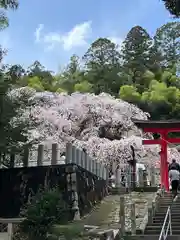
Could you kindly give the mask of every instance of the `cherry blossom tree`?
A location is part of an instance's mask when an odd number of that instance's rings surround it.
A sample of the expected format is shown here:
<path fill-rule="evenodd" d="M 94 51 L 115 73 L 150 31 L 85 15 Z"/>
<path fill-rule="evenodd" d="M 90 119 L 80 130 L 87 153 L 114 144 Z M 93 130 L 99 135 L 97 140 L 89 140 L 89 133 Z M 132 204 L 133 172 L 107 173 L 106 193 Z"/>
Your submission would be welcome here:
<path fill-rule="evenodd" d="M 30 115 L 37 123 L 35 124 L 36 128 L 29 129 L 28 138 L 30 142 L 43 143 L 48 151 L 51 147 L 51 144 L 55 142 L 59 144 L 61 153 L 65 152 L 66 143 L 70 142 L 79 148 L 85 149 L 89 155 L 101 162 L 105 162 L 109 165 L 115 162 L 122 165 L 132 158 L 131 144 L 134 148 L 136 153 L 136 159 L 141 163 L 157 165 L 160 158 L 159 153 L 160 149 L 159 146 L 142 146 L 142 139 L 152 138 L 152 135 L 148 134 L 143 134 L 142 131 L 135 126 L 131 119 L 133 118 L 147 120 L 150 114 L 144 112 L 134 105 L 126 102 L 120 99 L 116 99 L 110 95 L 103 93 L 99 95 L 74 93 L 70 95 L 63 93 L 60 94 L 56 93 L 44 92 L 38 93 L 30 88 L 26 87 L 24 88 L 16 89 L 11 92 L 11 94 L 17 102 L 22 98 L 22 94 L 26 93 L 29 102 L 33 103 L 31 108 L 23 114 L 21 112 L 21 121 L 27 121 Z M 169 160 L 173 156 L 178 160 L 180 155 L 176 149 L 169 149 Z"/>

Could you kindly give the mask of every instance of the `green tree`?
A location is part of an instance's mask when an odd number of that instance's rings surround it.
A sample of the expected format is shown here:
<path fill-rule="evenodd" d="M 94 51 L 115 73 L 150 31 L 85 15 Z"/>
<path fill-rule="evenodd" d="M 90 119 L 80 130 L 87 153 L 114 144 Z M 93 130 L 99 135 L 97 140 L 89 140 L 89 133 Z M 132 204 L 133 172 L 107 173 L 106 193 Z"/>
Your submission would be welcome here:
<path fill-rule="evenodd" d="M 167 10 L 175 17 L 180 17 L 180 1 L 178 0 L 162 0 L 164 3 Z"/>
<path fill-rule="evenodd" d="M 121 86 L 119 93 L 119 97 L 124 100 L 130 103 L 131 103 L 135 104 L 140 102 L 141 100 L 141 96 L 137 91 L 136 87 L 128 85 L 125 85 Z"/>
<path fill-rule="evenodd" d="M 22 80 L 25 76 L 26 72 L 25 70 L 21 65 L 17 64 L 18 65 L 8 65 L 4 66 L 5 68 L 5 72 L 6 76 L 10 77 L 11 78 L 11 82 L 16 86 L 21 86 L 21 82 Z M 26 83 L 25 87 L 27 85 Z"/>
<path fill-rule="evenodd" d="M 56 86 L 59 88 L 65 89 L 68 93 L 72 93 L 74 90 L 74 86 L 77 84 L 82 83 L 80 82 L 84 80 L 84 74 L 82 70 L 80 68 L 80 61 L 78 56 L 74 55 L 70 58 L 70 60 L 69 64 L 68 64 L 63 72 L 57 76 L 56 77 Z"/>
<path fill-rule="evenodd" d="M 180 90 L 175 87 L 169 87 L 163 82 L 159 82 L 156 80 L 152 80 L 148 91 L 143 92 L 141 100 L 143 105 L 143 110 L 148 111 L 151 115 L 152 119 L 158 120 L 161 119 L 169 119 L 174 118 L 173 114 L 172 113 L 177 101 L 179 98 L 179 91 Z"/>
<path fill-rule="evenodd" d="M 12 89 L 13 83 L 12 85 L 11 78 L 1 73 L 0 74 L 0 113 L 0 151 L 1 159 L 2 163 L 8 166 L 12 166 L 12 162 L 10 162 L 7 158 L 7 154 L 13 154 L 21 151 L 22 149 L 20 147 L 20 143 L 24 143 L 24 145 L 27 141 L 27 129 L 29 125 L 30 127 L 31 121 L 26 122 L 20 121 L 21 114 L 22 114 L 24 109 L 28 106 L 26 100 L 26 96 L 22 94 L 22 99 L 17 100 L 19 101 L 14 101 L 11 95 L 8 94 L 9 90 Z M 19 119 L 19 122 L 17 122 L 17 119 Z M 23 111 L 22 109 L 23 106 Z"/>
<path fill-rule="evenodd" d="M 142 92 L 144 88 L 144 87 L 148 85 L 143 81 L 142 76 L 148 68 L 150 56 L 150 48 L 152 44 L 152 41 L 149 35 L 146 31 L 146 30 L 139 26 L 135 26 L 130 30 L 125 39 L 122 45 L 122 50 L 121 50 L 123 65 L 122 71 L 128 75 L 131 80 L 131 84 L 134 84 L 140 92 Z"/>
<path fill-rule="evenodd" d="M 90 82 L 84 81 L 83 82 L 75 84 L 74 89 L 74 90 L 82 93 L 91 92 L 92 88 L 92 84 L 88 83 Z"/>
<path fill-rule="evenodd" d="M 14 161 L 14 153 L 22 150 L 22 146 L 20 149 L 20 144 L 24 143 L 25 145 L 27 142 L 27 129 L 30 123 L 29 121 L 25 122 L 21 121 L 21 117 L 23 113 L 23 109 L 27 106 L 26 96 L 22 94 L 22 100 L 19 96 L 18 102 L 11 96 L 10 91 L 16 83 L 17 79 L 21 77 L 22 72 L 22 68 L 18 65 L 10 66 L 3 66 L 2 61 L 4 51 L 0 47 L 0 61 L 1 65 L 0 74 L 0 130 L 0 155 L 1 163 L 3 163 L 7 166 L 12 166 Z M 4 1 L 0 1 L 0 8 L 1 6 L 0 15 L 0 28 L 1 30 L 8 26 L 8 20 L 5 14 L 4 10 L 11 9 L 17 9 L 18 5 L 18 1 L 12 0 L 8 1 L 2 0 Z M 6 157 L 8 153 L 11 156 L 10 159 Z M 19 122 L 16 122 L 18 118 Z"/>
<path fill-rule="evenodd" d="M 106 38 L 100 38 L 93 42 L 83 57 L 83 60 L 85 64 L 85 66 L 87 70 L 87 81 L 93 85 L 93 91 L 97 94 L 104 91 L 113 94 L 117 95 L 119 91 L 119 87 L 123 84 L 120 81 L 120 75 L 119 77 L 120 67 L 120 54 L 116 45 L 108 39 Z"/>
<path fill-rule="evenodd" d="M 2 30 L 7 27 L 9 26 L 9 22 L 5 12 L 4 10 L 13 9 L 11 10 L 16 10 L 18 8 L 18 4 L 19 5 L 17 0 L 9 0 L 11 1 L 4 0 L 0 0 L 0 10 L 1 8 L 0 13 L 0 30 Z"/>
<path fill-rule="evenodd" d="M 35 76 L 34 77 L 30 77 L 28 80 L 28 86 L 33 88 L 37 91 L 44 91 L 44 88 L 42 83 L 39 77 Z"/>
<path fill-rule="evenodd" d="M 30 65 L 27 71 L 29 77 L 38 77 L 41 82 L 42 87 L 43 85 L 44 90 L 49 91 L 55 91 L 55 81 L 54 76 L 53 76 L 51 71 L 46 70 L 45 68 L 39 61 L 35 61 L 31 66 Z"/>
<path fill-rule="evenodd" d="M 164 68 L 173 68 L 174 66 L 178 67 L 179 63 L 180 55 L 180 42 L 179 38 L 180 26 L 180 22 L 170 22 L 157 29 L 154 39 L 154 43 L 158 49 L 161 53 L 162 57 L 161 64 Z"/>

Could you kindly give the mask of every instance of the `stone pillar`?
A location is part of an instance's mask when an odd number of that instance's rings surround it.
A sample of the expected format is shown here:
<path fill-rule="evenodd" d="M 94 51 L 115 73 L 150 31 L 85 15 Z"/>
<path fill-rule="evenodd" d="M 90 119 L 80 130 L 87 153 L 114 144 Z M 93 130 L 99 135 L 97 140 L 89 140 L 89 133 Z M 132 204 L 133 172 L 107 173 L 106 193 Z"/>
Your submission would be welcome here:
<path fill-rule="evenodd" d="M 66 166 L 67 182 L 67 188 L 68 188 L 67 190 L 72 192 L 72 198 L 73 204 L 72 209 L 75 213 L 74 216 L 74 220 L 80 220 L 80 215 L 78 201 L 77 183 L 76 170 L 76 165 L 72 165 L 67 167 Z"/>

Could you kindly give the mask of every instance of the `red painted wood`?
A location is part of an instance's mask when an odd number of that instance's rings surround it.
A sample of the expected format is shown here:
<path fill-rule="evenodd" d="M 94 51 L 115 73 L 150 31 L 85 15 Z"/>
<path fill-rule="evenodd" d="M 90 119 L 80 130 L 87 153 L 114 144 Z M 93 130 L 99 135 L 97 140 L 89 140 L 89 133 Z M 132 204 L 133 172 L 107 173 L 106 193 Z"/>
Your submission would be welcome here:
<path fill-rule="evenodd" d="M 167 157 L 168 159 L 167 152 L 167 148 L 168 144 L 175 143 L 180 143 L 180 138 L 169 138 L 167 137 L 168 133 L 173 132 L 180 132 L 180 127 L 173 127 L 165 128 L 161 128 L 158 126 L 157 128 L 153 127 L 147 127 L 143 129 L 144 132 L 157 133 L 161 134 L 161 138 L 159 139 L 143 140 L 143 144 L 146 145 L 152 145 L 157 144 L 161 145 L 161 154 L 160 152 L 161 162 L 160 168 L 161 176 L 161 186 L 164 186 L 167 192 L 168 190 L 169 192 L 169 183 L 168 168 L 168 164 Z M 172 122 L 171 125 L 172 127 Z"/>
<path fill-rule="evenodd" d="M 152 139 L 148 140 L 143 140 L 142 143 L 143 141 L 143 145 L 148 145 L 161 144 L 162 142 L 162 140 L 160 139 Z"/>
<path fill-rule="evenodd" d="M 174 143 L 180 143 L 180 138 L 173 138 L 175 139 L 171 138 L 164 138 L 166 139 L 162 138 L 164 139 L 157 139 L 143 140 L 143 144 L 145 145 L 149 145 L 160 144 L 164 141 L 165 141 L 170 144 L 172 143 L 176 144 Z"/>
<path fill-rule="evenodd" d="M 166 136 L 166 134 L 162 134 L 161 149 L 162 155 L 161 153 L 161 158 L 162 172 L 162 176 L 163 174 L 162 181 L 164 182 L 162 182 L 167 192 L 168 190 L 169 192 L 169 179 L 168 170 L 167 157 L 168 159 L 167 152 L 167 148 L 168 144 L 166 140 L 164 142 L 163 139 L 166 139 L 167 134 Z"/>
<path fill-rule="evenodd" d="M 180 143 L 180 138 L 166 138 L 165 141 L 166 139 L 167 143 Z"/>
<path fill-rule="evenodd" d="M 176 132 L 180 132 L 180 128 L 175 127 L 177 128 L 171 128 L 173 127 L 165 129 L 157 128 L 152 128 L 148 127 L 150 128 L 144 128 L 143 130 L 144 132 L 159 133 L 163 133 L 167 132 L 165 133 Z"/>

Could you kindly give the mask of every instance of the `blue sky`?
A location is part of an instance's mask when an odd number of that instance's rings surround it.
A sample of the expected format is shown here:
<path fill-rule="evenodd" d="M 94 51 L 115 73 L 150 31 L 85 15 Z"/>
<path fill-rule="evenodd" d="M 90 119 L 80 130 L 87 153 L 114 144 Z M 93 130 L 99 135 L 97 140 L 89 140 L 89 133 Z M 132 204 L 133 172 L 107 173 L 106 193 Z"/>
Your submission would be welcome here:
<path fill-rule="evenodd" d="M 26 67 L 31 64 L 36 60 L 40 61 L 48 69 L 56 71 L 67 63 L 72 54 L 77 54 L 81 56 L 87 49 L 90 43 L 99 37 L 108 37 L 115 42 L 120 44 L 129 30 L 135 25 L 139 25 L 147 29 L 152 36 L 157 28 L 169 21 L 172 21 L 172 18 L 166 10 L 160 0 L 115 0 L 111 1 L 107 0 L 54 0 L 50 1 L 38 0 L 25 1 L 19 0 L 20 4 L 19 9 L 14 12 L 10 11 L 7 13 L 10 21 L 10 25 L 7 29 L 0 33 L 0 42 L 4 47 L 8 49 L 8 54 L 5 60 L 6 63 L 15 64 L 19 63 Z"/>

